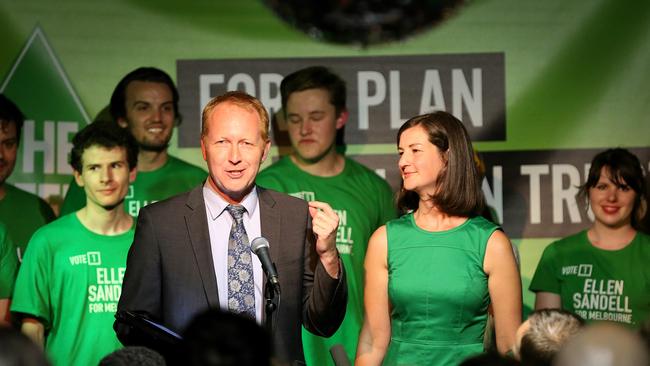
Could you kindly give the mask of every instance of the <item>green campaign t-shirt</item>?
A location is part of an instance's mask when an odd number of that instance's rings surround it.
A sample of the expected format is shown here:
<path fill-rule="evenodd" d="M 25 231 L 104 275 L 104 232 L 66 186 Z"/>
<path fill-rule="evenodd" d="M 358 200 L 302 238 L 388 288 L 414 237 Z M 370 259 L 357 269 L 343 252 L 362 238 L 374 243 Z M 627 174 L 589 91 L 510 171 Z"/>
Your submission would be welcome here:
<path fill-rule="evenodd" d="M 574 312 L 588 321 L 606 320 L 618 322 L 633 327 L 640 327 L 650 315 L 650 254 L 650 236 L 639 231 L 629 245 L 619 250 L 603 250 L 592 245 L 588 239 L 587 231 L 583 231 L 550 244 L 544 251 L 529 288 L 532 292 L 548 292 L 560 295 L 563 309 Z"/>
<path fill-rule="evenodd" d="M 18 266 L 18 259 L 15 246 L 9 236 L 5 225 L 0 222 L 0 299 L 10 298 L 12 294 Z"/>
<path fill-rule="evenodd" d="M 364 276 L 363 265 L 368 241 L 371 235 L 377 228 L 396 216 L 391 188 L 386 182 L 373 171 L 351 159 L 346 158 L 344 170 L 338 175 L 331 177 L 320 177 L 304 172 L 293 163 L 289 157 L 284 157 L 266 169 L 260 172 L 255 181 L 259 186 L 275 190 L 310 201 L 316 200 L 328 203 L 336 211 L 340 218 L 336 241 L 337 246 L 347 273 L 348 287 L 348 303 L 344 320 L 338 331 L 330 339 L 316 336 L 303 329 L 303 346 L 306 360 L 308 365 L 332 364 L 329 348 L 333 345 L 341 343 L 344 347 L 349 357 L 352 361 L 356 353 L 357 342 L 363 319 L 363 298 Z"/>
<path fill-rule="evenodd" d="M 29 241 L 34 232 L 39 228 L 55 219 L 55 215 L 50 206 L 41 198 L 31 193 L 22 190 L 9 184 L 5 183 L 5 197 L 0 200 L 0 221 L 5 224 L 14 243 L 20 252 L 19 255 L 22 256 Z"/>
<path fill-rule="evenodd" d="M 207 172 L 202 169 L 169 155 L 168 161 L 160 168 L 154 171 L 142 172 L 138 172 L 135 180 L 129 187 L 129 192 L 125 198 L 124 205 L 126 211 L 132 216 L 137 217 L 140 209 L 148 204 L 153 203 L 190 190 L 204 182 L 207 176 Z M 61 215 L 67 214 L 78 210 L 86 205 L 86 199 L 84 190 L 76 184 L 73 179 L 69 187 L 61 209 Z"/>
<path fill-rule="evenodd" d="M 13 315 L 27 314 L 40 320 L 45 327 L 45 351 L 54 365 L 96 365 L 104 356 L 121 347 L 113 329 L 114 317 L 121 291 L 128 250 L 133 240 L 135 224 L 128 232 L 114 236 L 107 236 L 94 233 L 88 230 L 73 213 L 62 217 L 37 231 L 30 242 L 17 277 L 11 308 Z"/>

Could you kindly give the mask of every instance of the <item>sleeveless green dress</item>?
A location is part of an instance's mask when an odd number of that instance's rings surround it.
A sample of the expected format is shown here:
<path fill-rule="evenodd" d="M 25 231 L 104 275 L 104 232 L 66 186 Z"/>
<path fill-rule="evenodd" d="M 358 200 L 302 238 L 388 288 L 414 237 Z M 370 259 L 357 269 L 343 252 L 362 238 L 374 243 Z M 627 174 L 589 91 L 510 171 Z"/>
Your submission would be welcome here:
<path fill-rule="evenodd" d="M 391 304 L 391 340 L 383 365 L 456 365 L 466 358 L 483 351 L 483 338 L 486 325 L 489 300 L 487 277 L 483 270 L 483 261 L 488 238 L 499 227 L 480 216 L 471 218 L 454 229 L 438 232 L 428 232 L 416 226 L 413 214 L 408 214 L 387 223 L 388 252 L 387 256 L 388 270 L 388 293 Z"/>

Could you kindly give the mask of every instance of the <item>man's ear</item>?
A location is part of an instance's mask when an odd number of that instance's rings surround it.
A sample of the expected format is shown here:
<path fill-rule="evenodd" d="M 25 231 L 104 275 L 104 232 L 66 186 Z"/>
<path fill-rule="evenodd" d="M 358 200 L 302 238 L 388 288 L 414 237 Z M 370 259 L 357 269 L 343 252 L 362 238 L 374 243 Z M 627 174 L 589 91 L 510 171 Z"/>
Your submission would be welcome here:
<path fill-rule="evenodd" d="M 200 141 L 200 145 L 203 159 L 207 162 L 207 154 L 206 150 L 205 143 L 202 137 L 201 137 Z"/>
<path fill-rule="evenodd" d="M 77 185 L 80 187 L 84 187 L 84 182 L 80 172 L 73 168 L 73 176 Z"/>
<path fill-rule="evenodd" d="M 135 181 L 137 174 L 137 169 L 138 168 L 134 167 L 130 170 L 129 175 L 129 183 L 133 183 Z"/>
<path fill-rule="evenodd" d="M 265 161 L 267 157 L 270 150 L 271 143 L 270 139 L 265 142 L 265 145 L 262 158 L 261 161 L 261 163 Z"/>
<path fill-rule="evenodd" d="M 343 109 L 340 113 L 336 120 L 336 128 L 337 130 L 342 128 L 347 122 L 349 117 L 349 113 L 347 109 Z"/>
<path fill-rule="evenodd" d="M 118 125 L 123 128 L 127 128 L 128 127 L 128 123 L 126 119 L 122 117 L 118 117 L 117 120 L 116 119 Z"/>

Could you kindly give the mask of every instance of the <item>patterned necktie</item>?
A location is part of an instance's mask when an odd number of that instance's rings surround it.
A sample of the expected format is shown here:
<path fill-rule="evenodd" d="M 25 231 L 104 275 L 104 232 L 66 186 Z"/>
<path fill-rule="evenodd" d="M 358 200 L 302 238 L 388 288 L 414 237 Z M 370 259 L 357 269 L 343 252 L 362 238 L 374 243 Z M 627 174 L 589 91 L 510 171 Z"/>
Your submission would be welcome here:
<path fill-rule="evenodd" d="M 242 218 L 245 211 L 245 207 L 238 205 L 228 205 L 226 209 L 233 218 L 228 245 L 228 309 L 232 312 L 241 314 L 249 317 L 255 320 L 255 304 L 253 274 L 251 252 L 247 235 L 243 223 Z"/>

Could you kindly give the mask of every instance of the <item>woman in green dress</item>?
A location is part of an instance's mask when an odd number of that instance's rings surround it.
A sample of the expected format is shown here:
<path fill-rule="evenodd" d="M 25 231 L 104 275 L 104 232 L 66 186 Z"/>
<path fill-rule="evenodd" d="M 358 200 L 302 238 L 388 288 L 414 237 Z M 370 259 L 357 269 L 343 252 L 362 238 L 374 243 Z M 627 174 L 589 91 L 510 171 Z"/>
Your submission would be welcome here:
<path fill-rule="evenodd" d="M 405 215 L 379 228 L 370 239 L 366 256 L 365 317 L 357 351 L 356 365 L 456 365 L 469 356 L 482 352 L 488 305 L 492 303 L 495 319 L 497 349 L 504 354 L 513 346 L 516 330 L 521 321 L 521 288 L 520 277 L 509 240 L 499 227 L 480 216 L 484 201 L 468 135 L 461 122 L 445 111 L 410 118 L 400 129 L 397 138 L 402 185 L 397 205 Z"/>

